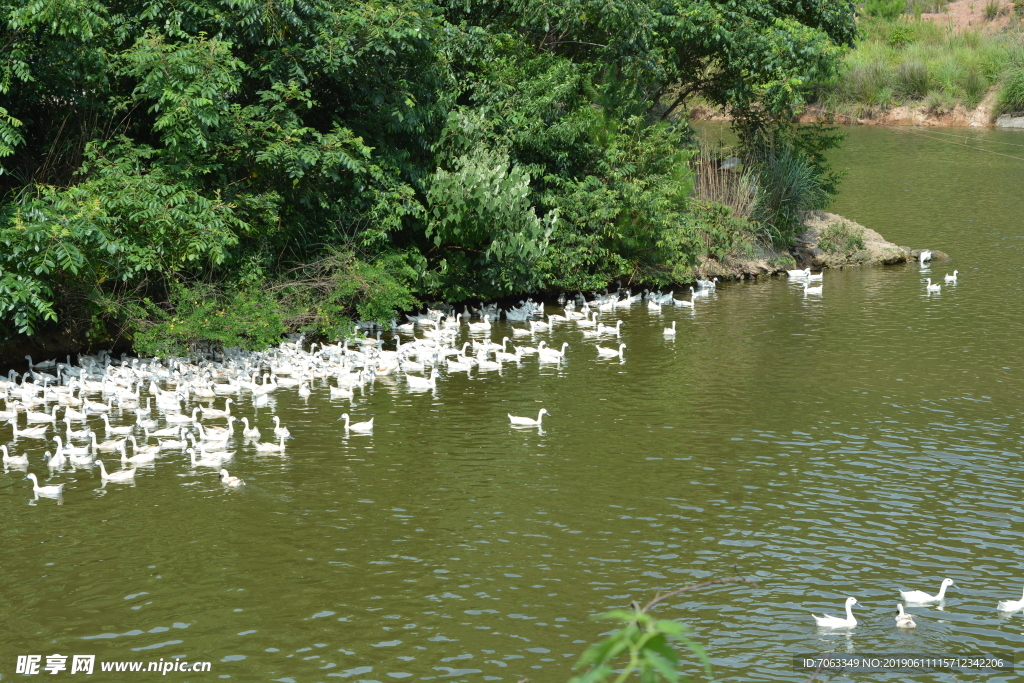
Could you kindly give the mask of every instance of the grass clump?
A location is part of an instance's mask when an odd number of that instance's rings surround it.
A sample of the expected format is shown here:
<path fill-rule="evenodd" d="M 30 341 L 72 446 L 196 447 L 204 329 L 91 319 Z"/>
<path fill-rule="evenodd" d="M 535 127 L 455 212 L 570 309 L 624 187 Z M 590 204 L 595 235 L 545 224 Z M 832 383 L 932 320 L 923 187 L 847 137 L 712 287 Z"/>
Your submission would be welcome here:
<path fill-rule="evenodd" d="M 828 224 L 819 234 L 818 247 L 826 252 L 834 254 L 846 254 L 865 249 L 864 229 L 845 219 Z"/>
<path fill-rule="evenodd" d="M 999 113 L 1016 114 L 1024 112 L 1024 67 L 1016 67 L 1007 73 L 1001 85 L 999 95 Z"/>
<path fill-rule="evenodd" d="M 969 109 L 975 108 L 993 86 L 1001 83 L 1007 95 L 999 99 L 1012 107 L 1016 97 L 1008 90 L 1014 71 L 1024 68 L 1024 34 L 1016 29 L 997 33 L 985 33 L 970 29 L 957 33 L 948 26 L 933 21 L 917 21 L 904 14 L 892 20 L 876 14 L 862 19 L 862 40 L 845 57 L 839 74 L 832 80 L 819 84 L 816 90 L 817 104 L 826 110 L 858 116 L 876 109 L 886 109 L 893 106 L 924 106 L 931 112 L 951 112 L 959 105 Z M 995 1 L 996 11 L 1002 11 L 1004 5 Z"/>

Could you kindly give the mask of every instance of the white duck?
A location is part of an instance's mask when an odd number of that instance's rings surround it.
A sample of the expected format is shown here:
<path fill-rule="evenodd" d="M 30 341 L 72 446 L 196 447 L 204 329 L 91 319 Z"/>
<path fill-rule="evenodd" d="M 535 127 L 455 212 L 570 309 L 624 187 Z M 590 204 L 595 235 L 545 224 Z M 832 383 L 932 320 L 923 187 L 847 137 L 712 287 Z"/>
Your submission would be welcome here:
<path fill-rule="evenodd" d="M 191 463 L 194 467 L 202 467 L 221 468 L 224 459 L 215 454 L 210 454 L 204 453 L 202 458 L 197 457 L 194 449 L 190 448 L 185 451 L 189 454 Z"/>
<path fill-rule="evenodd" d="M 665 336 L 676 336 L 676 321 L 672 321 L 671 327 L 664 328 L 663 333 Z"/>
<path fill-rule="evenodd" d="M 490 316 L 485 314 L 483 322 L 477 323 L 469 323 L 468 325 L 470 332 L 486 332 L 491 329 Z"/>
<path fill-rule="evenodd" d="M 546 409 L 541 408 L 536 419 L 525 417 L 520 417 L 507 414 L 512 426 L 538 427 L 542 426 L 542 419 L 543 415 L 551 415 Z"/>
<path fill-rule="evenodd" d="M 1024 608 L 1024 597 L 1020 600 L 1010 600 L 1000 601 L 997 606 L 998 611 L 1009 612 L 1017 611 Z"/>
<path fill-rule="evenodd" d="M 919 262 L 922 266 L 928 261 L 930 261 L 932 257 L 932 252 L 929 250 L 922 250 L 919 254 Z"/>
<path fill-rule="evenodd" d="M 559 362 L 565 357 L 565 351 L 569 346 L 568 342 L 563 342 L 561 350 L 556 350 L 545 345 L 543 341 L 538 344 L 538 357 L 541 362 Z"/>
<path fill-rule="evenodd" d="M 895 619 L 896 626 L 902 628 L 915 628 L 916 624 L 913 619 L 912 615 L 905 612 L 902 604 L 898 602 L 897 606 L 898 610 Z"/>
<path fill-rule="evenodd" d="M 225 399 L 225 410 L 219 410 L 204 407 L 201 409 L 203 414 L 204 418 L 226 418 L 230 416 L 230 406 L 234 401 L 230 398 Z"/>
<path fill-rule="evenodd" d="M 34 473 L 30 473 L 24 478 L 27 480 L 31 480 L 33 483 L 33 489 L 35 494 L 40 497 L 57 498 L 61 497 L 64 484 L 43 486 L 39 486 L 37 477 Z"/>
<path fill-rule="evenodd" d="M 276 436 L 290 437 L 290 432 L 287 427 L 280 427 L 280 418 L 276 415 L 272 418 L 275 424 L 274 432 Z"/>
<path fill-rule="evenodd" d="M 598 356 L 601 358 L 612 358 L 617 356 L 621 359 L 624 359 L 623 351 L 626 347 L 626 343 L 621 343 L 616 351 L 615 349 L 594 345 L 598 352 Z"/>
<path fill-rule="evenodd" d="M 52 471 L 59 471 L 67 464 L 68 460 L 67 458 L 59 448 L 52 456 L 48 450 L 45 455 L 47 467 Z"/>
<path fill-rule="evenodd" d="M 95 433 L 91 433 L 91 440 L 93 451 L 104 452 L 113 452 L 119 450 L 120 446 L 125 442 L 125 439 L 115 440 L 108 440 L 101 443 L 97 443 Z"/>
<path fill-rule="evenodd" d="M 821 295 L 823 292 L 823 285 L 819 285 L 814 287 L 810 287 L 805 281 L 804 286 L 804 295 Z"/>
<path fill-rule="evenodd" d="M 46 438 L 48 427 L 48 425 L 37 427 L 27 428 L 23 430 L 18 429 L 16 423 L 12 423 L 12 430 L 15 438 L 23 437 L 26 438 Z"/>
<path fill-rule="evenodd" d="M 373 429 L 374 417 L 367 421 L 352 423 L 350 421 L 350 417 L 348 413 L 344 413 L 337 421 L 344 420 L 346 432 L 350 431 L 358 433 L 367 433 L 372 432 Z"/>
<path fill-rule="evenodd" d="M 810 273 L 810 267 L 805 269 L 789 270 L 786 271 L 790 278 L 806 278 Z"/>
<path fill-rule="evenodd" d="M 136 470 L 135 468 L 108 473 L 102 460 L 95 460 L 96 464 L 100 467 L 101 481 L 108 482 L 116 482 L 114 483 L 134 481 Z M 123 449 L 123 441 L 122 446 Z"/>
<path fill-rule="evenodd" d="M 956 283 L 958 280 L 958 270 L 954 270 L 953 275 L 947 274 L 944 277 L 944 281 L 948 283 Z"/>
<path fill-rule="evenodd" d="M 253 439 L 257 439 L 261 436 L 259 429 L 254 426 L 250 427 L 249 422 L 247 417 L 243 417 L 241 420 L 243 423 L 244 427 L 242 431 L 242 435 L 246 438 Z"/>
<path fill-rule="evenodd" d="M 857 625 L 857 621 L 853 615 L 851 607 L 859 602 L 853 597 L 848 597 L 845 603 L 846 613 L 846 619 L 837 617 L 826 614 L 820 617 L 812 614 L 818 626 L 829 628 L 852 628 Z"/>
<path fill-rule="evenodd" d="M 927 282 L 926 289 L 929 292 L 941 292 L 941 285 L 937 283 L 933 284 L 932 285 L 931 278 L 926 278 Z"/>
<path fill-rule="evenodd" d="M 436 367 L 432 368 L 430 377 L 426 378 L 413 375 L 405 374 L 405 377 L 410 389 L 415 390 L 419 390 L 428 389 L 436 387 L 437 371 Z"/>
<path fill-rule="evenodd" d="M 70 444 L 64 445 L 60 436 L 54 436 L 52 440 L 57 443 L 57 453 L 63 453 L 69 456 L 79 456 L 88 454 L 90 451 L 90 447 L 88 446 L 77 447 Z"/>
<path fill-rule="evenodd" d="M 939 593 L 935 595 L 931 595 L 919 590 L 911 591 L 900 591 L 902 597 L 906 602 L 911 603 L 921 604 L 933 602 L 940 602 L 944 600 L 947 588 L 951 586 L 956 587 L 954 581 L 949 578 L 945 578 L 941 584 Z"/>
<path fill-rule="evenodd" d="M 125 445 L 123 442 L 120 449 L 122 463 L 146 463 L 153 462 L 159 454 L 160 446 L 149 446 L 139 447 L 134 436 L 129 437 L 133 445 L 133 456 L 127 457 Z"/>
<path fill-rule="evenodd" d="M 245 481 L 240 478 L 230 475 L 226 469 L 220 469 L 219 474 L 221 483 L 228 487 L 237 487 L 245 485 Z"/>
<path fill-rule="evenodd" d="M 278 452 L 283 453 L 285 450 L 285 437 L 280 435 L 278 443 L 266 442 L 260 442 L 253 444 L 257 452 L 266 453 Z"/>
<path fill-rule="evenodd" d="M 134 429 L 134 425 L 130 425 L 115 427 L 111 426 L 108 415 L 105 412 L 102 417 L 104 423 L 106 435 L 127 435 L 132 433 Z"/>
<path fill-rule="evenodd" d="M 3 452 L 2 461 L 5 466 L 10 467 L 21 467 L 26 466 L 30 463 L 27 455 L 15 456 L 10 456 L 6 445 L 0 445 L 0 448 Z"/>

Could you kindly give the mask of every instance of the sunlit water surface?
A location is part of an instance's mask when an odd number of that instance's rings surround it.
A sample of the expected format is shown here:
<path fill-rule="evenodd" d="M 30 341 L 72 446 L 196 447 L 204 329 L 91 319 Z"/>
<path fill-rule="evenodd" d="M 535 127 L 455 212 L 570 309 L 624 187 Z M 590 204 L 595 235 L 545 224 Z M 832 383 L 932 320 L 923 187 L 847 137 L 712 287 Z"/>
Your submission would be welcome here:
<path fill-rule="evenodd" d="M 249 482 L 242 490 L 225 491 L 213 474 L 172 455 L 139 472 L 136 487 L 100 483 L 95 470 L 55 476 L 68 488 L 61 507 L 46 499 L 34 504 L 21 471 L 0 475 L 1 611 L 0 680 L 13 680 L 15 654 L 96 654 L 102 660 L 209 659 L 211 674 L 170 674 L 177 681 L 235 680 L 307 683 L 336 680 L 567 681 L 581 652 L 612 627 L 590 617 L 662 591 L 714 577 L 743 575 L 761 584 L 708 589 L 669 600 L 656 614 L 688 623 L 711 654 L 717 677 L 732 681 L 804 681 L 791 656 L 811 652 L 1010 653 L 1020 647 L 1024 616 L 998 617 L 995 602 L 1019 597 L 1024 583 L 1020 388 L 1024 373 L 1022 161 L 883 129 L 855 128 L 836 162 L 851 169 L 834 210 L 877 230 L 898 244 L 946 250 L 954 259 L 932 265 L 827 271 L 823 297 L 806 297 L 784 278 L 725 284 L 692 315 L 678 308 L 656 317 L 640 306 L 622 314 L 626 362 L 602 360 L 574 328 L 556 329 L 547 339 L 571 344 L 563 367 L 540 367 L 535 359 L 479 376 L 442 376 L 435 393 L 410 394 L 402 381 L 383 379 L 351 406 L 318 385 L 309 401 L 278 391 L 275 405 L 256 414 L 247 399 L 240 409 L 269 433 L 275 411 L 294 434 L 285 457 L 262 456 L 241 445 L 230 470 Z M 936 591 L 944 576 L 958 582 L 943 607 L 912 607 L 920 626 L 910 633 L 893 627 L 900 588 Z M 847 595 L 859 598 L 857 629 L 832 633 L 817 630 L 810 613 L 839 613 Z M 509 429 L 506 413 L 534 415 L 541 406 L 551 411 L 542 431 Z M 376 417 L 373 436 L 346 436 L 336 418 L 347 410 L 358 420 Z M 953 681 L 952 674 L 854 674 L 857 680 Z M 928 296 L 923 283 L 958 268 L 960 283 Z M 45 478 L 40 441 L 23 441 L 35 472 Z M 1024 144 L 1024 134 L 970 132 L 980 137 Z M 958 680 L 1010 681 L 1014 675 L 966 674 Z M 679 325 L 674 341 L 661 333 L 674 319 Z M 495 341 L 510 332 L 498 324 Z"/>

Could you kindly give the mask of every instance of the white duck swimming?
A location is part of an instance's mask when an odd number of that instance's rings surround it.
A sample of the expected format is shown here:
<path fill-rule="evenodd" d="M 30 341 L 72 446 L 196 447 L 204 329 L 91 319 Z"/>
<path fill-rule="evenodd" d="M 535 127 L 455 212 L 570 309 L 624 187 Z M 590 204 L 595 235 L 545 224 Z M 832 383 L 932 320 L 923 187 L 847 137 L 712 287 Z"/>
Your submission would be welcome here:
<path fill-rule="evenodd" d="M 512 426 L 540 427 L 542 422 L 543 415 L 551 415 L 546 409 L 541 408 L 536 419 L 525 417 L 520 417 L 507 414 Z"/>
<path fill-rule="evenodd" d="M 410 389 L 415 390 L 423 390 L 433 388 L 436 386 L 437 374 L 437 370 L 436 366 L 432 369 L 430 377 L 425 378 L 413 375 L 405 374 L 405 378 Z"/>
<path fill-rule="evenodd" d="M 958 280 L 958 270 L 954 270 L 953 275 L 947 274 L 944 277 L 944 281 L 948 283 L 956 283 Z"/>
<path fill-rule="evenodd" d="M 1020 600 L 1010 600 L 1000 601 L 997 606 L 998 611 L 1009 612 L 1017 611 L 1024 608 L 1024 597 Z"/>
<path fill-rule="evenodd" d="M 151 446 L 139 447 L 133 435 L 128 438 L 132 441 L 133 447 L 133 456 L 127 457 L 125 445 L 123 442 L 120 449 L 122 463 L 146 463 L 153 462 L 159 454 L 160 447 L 156 446 Z"/>
<path fill-rule="evenodd" d="M 662 329 L 665 336 L 676 336 L 676 321 L 672 321 L 671 327 Z"/>
<path fill-rule="evenodd" d="M 615 349 L 594 345 L 598 352 L 598 356 L 601 358 L 612 358 L 617 356 L 621 359 L 624 359 L 623 351 L 627 348 L 625 343 L 620 343 L 618 350 Z"/>
<path fill-rule="evenodd" d="M 35 495 L 42 497 L 55 498 L 61 497 L 63 490 L 64 484 L 41 486 L 39 486 L 37 477 L 34 473 L 30 473 L 24 478 L 27 480 L 31 480 L 33 484 L 33 488 Z"/>
<path fill-rule="evenodd" d="M 931 292 L 941 292 L 941 285 L 937 283 L 933 284 L 932 285 L 931 278 L 926 278 L 927 282 L 926 291 Z"/>
<path fill-rule="evenodd" d="M 264 453 L 272 453 L 276 452 L 283 453 L 286 449 L 284 436 L 279 436 L 279 443 L 267 442 L 258 442 L 253 444 L 253 445 L 257 452 Z"/>
<path fill-rule="evenodd" d="M 226 469 L 220 469 L 219 474 L 221 483 L 228 487 L 237 487 L 245 485 L 245 481 L 235 476 L 231 476 Z"/>
<path fill-rule="evenodd" d="M 941 582 L 940 591 L 935 595 L 931 595 L 919 590 L 911 591 L 900 591 L 902 597 L 906 602 L 920 604 L 934 602 L 944 601 L 947 588 L 951 586 L 956 587 L 954 582 L 951 578 L 946 578 Z"/>
<path fill-rule="evenodd" d="M 136 470 L 135 468 L 117 471 L 108 473 L 102 460 L 97 460 L 94 462 L 99 466 L 101 475 L 101 481 L 119 483 L 134 481 Z"/>
<path fill-rule="evenodd" d="M 67 463 L 67 458 L 59 448 L 54 455 L 47 451 L 45 455 L 47 467 L 52 471 L 56 470 L 57 471 L 61 470 Z"/>
<path fill-rule="evenodd" d="M 898 602 L 897 606 L 898 610 L 895 619 L 896 626 L 902 628 L 915 628 L 916 624 L 913 619 L 913 616 L 905 612 L 902 604 Z"/>
<path fill-rule="evenodd" d="M 290 432 L 287 427 L 280 427 L 280 420 L 278 416 L 274 415 L 272 419 L 274 420 L 275 426 L 274 431 L 275 435 L 279 436 L 290 437 Z"/>
<path fill-rule="evenodd" d="M 2 461 L 5 466 L 10 467 L 21 467 L 26 466 L 30 463 L 27 455 L 15 456 L 10 456 L 6 445 L 0 445 L 0 448 L 3 452 Z"/>
<path fill-rule="evenodd" d="M 221 468 L 223 462 L 223 458 L 216 454 L 210 454 L 204 453 L 202 458 L 197 457 L 195 450 L 193 448 L 189 448 L 186 452 L 190 457 L 191 464 L 195 467 L 210 467 Z"/>
<path fill-rule="evenodd" d="M 373 431 L 374 417 L 367 421 L 354 423 L 350 422 L 350 417 L 348 413 L 344 413 L 337 421 L 344 420 L 346 432 L 350 431 L 358 433 L 368 433 Z"/>
<path fill-rule="evenodd" d="M 241 420 L 244 425 L 242 432 L 243 437 L 251 439 L 257 439 L 261 436 L 259 429 L 255 426 L 250 427 L 249 422 L 247 417 L 243 417 Z"/>
<path fill-rule="evenodd" d="M 853 615 L 852 610 L 852 606 L 859 603 L 854 597 L 848 597 L 845 603 L 846 613 L 846 619 L 837 617 L 826 614 L 820 617 L 812 614 L 818 626 L 829 628 L 852 628 L 856 626 L 858 622 Z"/>

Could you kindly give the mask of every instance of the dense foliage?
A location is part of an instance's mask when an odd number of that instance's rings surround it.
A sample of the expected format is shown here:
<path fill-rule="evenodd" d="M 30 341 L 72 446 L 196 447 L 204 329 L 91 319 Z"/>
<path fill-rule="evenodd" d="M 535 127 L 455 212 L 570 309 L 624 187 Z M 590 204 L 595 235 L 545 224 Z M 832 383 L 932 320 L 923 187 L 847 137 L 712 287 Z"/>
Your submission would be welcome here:
<path fill-rule="evenodd" d="M 664 279 L 698 256 L 703 244 L 690 207 L 690 131 L 681 115 L 694 96 L 731 108 L 745 140 L 764 140 L 764 131 L 785 126 L 810 81 L 828 79 L 855 33 L 853 5 L 837 0 L 564 0 L 184 0 L 0 0 L 0 340 L 56 329 L 101 340 L 124 333 L 158 349 L 162 337 L 201 338 L 210 315 L 278 309 L 258 330 L 225 323 L 208 340 L 258 345 L 288 326 L 336 331 L 347 316 L 364 315 L 387 321 L 393 310 L 429 298 L 493 297 L 553 287 L 596 287 L 619 275 Z M 190 328 L 171 336 L 170 324 Z"/>

